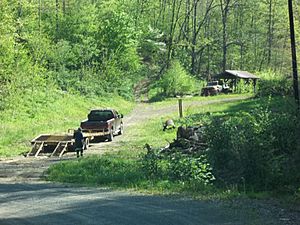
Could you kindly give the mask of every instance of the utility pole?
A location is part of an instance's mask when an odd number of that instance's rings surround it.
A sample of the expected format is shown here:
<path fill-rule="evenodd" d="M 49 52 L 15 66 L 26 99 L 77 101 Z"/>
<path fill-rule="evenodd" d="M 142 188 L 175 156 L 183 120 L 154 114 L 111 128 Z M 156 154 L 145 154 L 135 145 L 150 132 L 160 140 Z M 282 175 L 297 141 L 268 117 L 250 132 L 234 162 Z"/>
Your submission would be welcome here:
<path fill-rule="evenodd" d="M 289 12 L 290 30 L 291 45 L 292 57 L 293 76 L 293 80 L 294 94 L 295 99 L 298 105 L 299 110 L 300 108 L 299 91 L 298 82 L 297 63 L 296 45 L 295 38 L 294 20 L 293 13 L 293 4 L 292 0 L 288 0 Z"/>

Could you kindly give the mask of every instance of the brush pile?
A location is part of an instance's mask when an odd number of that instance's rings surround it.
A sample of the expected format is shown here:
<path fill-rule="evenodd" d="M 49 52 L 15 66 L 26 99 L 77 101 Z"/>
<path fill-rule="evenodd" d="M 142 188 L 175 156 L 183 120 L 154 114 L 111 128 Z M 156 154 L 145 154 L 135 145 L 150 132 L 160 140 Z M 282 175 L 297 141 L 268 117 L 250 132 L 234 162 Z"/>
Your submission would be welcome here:
<path fill-rule="evenodd" d="M 177 137 L 174 141 L 164 148 L 163 149 L 162 148 L 160 153 L 166 153 L 166 154 L 180 151 L 184 154 L 189 154 L 202 153 L 206 150 L 208 146 L 205 140 L 204 133 L 205 127 L 201 126 L 186 127 L 180 126 L 177 131 Z"/>

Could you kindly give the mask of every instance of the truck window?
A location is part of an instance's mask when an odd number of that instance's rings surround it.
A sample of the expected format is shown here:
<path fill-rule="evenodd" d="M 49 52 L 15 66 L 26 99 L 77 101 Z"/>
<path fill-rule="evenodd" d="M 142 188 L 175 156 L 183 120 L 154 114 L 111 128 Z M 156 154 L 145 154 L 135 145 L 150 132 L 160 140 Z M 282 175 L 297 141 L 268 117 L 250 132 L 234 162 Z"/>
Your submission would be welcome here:
<path fill-rule="evenodd" d="M 91 111 L 88 116 L 88 120 L 91 121 L 104 121 L 109 120 L 113 118 L 114 118 L 114 116 L 112 112 L 110 111 Z"/>
<path fill-rule="evenodd" d="M 211 81 L 213 82 L 208 82 L 208 85 L 206 86 L 214 86 L 218 85 L 218 81 Z"/>

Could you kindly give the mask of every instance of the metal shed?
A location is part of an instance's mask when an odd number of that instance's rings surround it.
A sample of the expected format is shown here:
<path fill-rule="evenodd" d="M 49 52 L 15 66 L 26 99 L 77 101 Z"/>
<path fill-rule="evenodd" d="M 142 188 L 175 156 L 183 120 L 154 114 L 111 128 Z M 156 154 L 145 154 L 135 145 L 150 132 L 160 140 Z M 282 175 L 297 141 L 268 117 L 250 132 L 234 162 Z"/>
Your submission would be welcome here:
<path fill-rule="evenodd" d="M 218 74 L 214 77 L 215 79 L 219 80 L 223 79 L 225 82 L 226 84 L 230 79 L 232 88 L 236 88 L 237 82 L 237 80 L 242 79 L 246 81 L 246 83 L 250 84 L 251 82 L 252 81 L 254 89 L 254 93 L 256 89 L 257 80 L 260 78 L 253 74 L 252 74 L 247 71 L 230 70 L 226 70 L 225 72 Z"/>

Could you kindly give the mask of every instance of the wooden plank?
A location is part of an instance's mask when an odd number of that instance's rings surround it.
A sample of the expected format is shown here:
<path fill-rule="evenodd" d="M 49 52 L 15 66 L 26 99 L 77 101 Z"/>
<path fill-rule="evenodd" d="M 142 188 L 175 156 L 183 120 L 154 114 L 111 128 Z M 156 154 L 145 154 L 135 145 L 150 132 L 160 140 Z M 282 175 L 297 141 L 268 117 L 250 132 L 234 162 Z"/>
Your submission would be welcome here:
<path fill-rule="evenodd" d="M 36 142 L 40 137 L 44 135 L 45 134 L 42 134 L 34 138 L 31 142 Z"/>
<path fill-rule="evenodd" d="M 67 142 L 72 140 L 73 136 L 74 135 L 62 134 L 42 134 L 32 140 L 31 143 L 39 142 L 52 143 L 57 143 L 61 141 L 63 141 Z"/>
<path fill-rule="evenodd" d="M 68 145 L 69 144 L 66 144 L 59 155 L 59 158 L 62 157 L 63 153 L 65 152 Z"/>
<path fill-rule="evenodd" d="M 34 141 L 35 144 L 40 144 L 44 142 L 45 141 Z"/>
<path fill-rule="evenodd" d="M 68 143 L 71 141 L 44 141 L 45 144 L 49 144 L 50 146 L 50 144 L 53 145 L 57 145 L 57 143 Z"/>
<path fill-rule="evenodd" d="M 31 150 L 27 153 L 26 157 L 29 157 L 34 150 L 35 150 L 36 146 L 38 143 L 35 142 L 33 145 Z"/>
<path fill-rule="evenodd" d="M 60 142 L 58 142 L 58 143 L 54 150 L 50 156 L 51 157 L 54 155 L 62 143 Z"/>
<path fill-rule="evenodd" d="M 39 153 L 40 153 L 44 146 L 44 142 L 42 142 L 40 146 L 39 147 L 39 148 L 35 154 L 34 156 L 37 157 Z"/>

